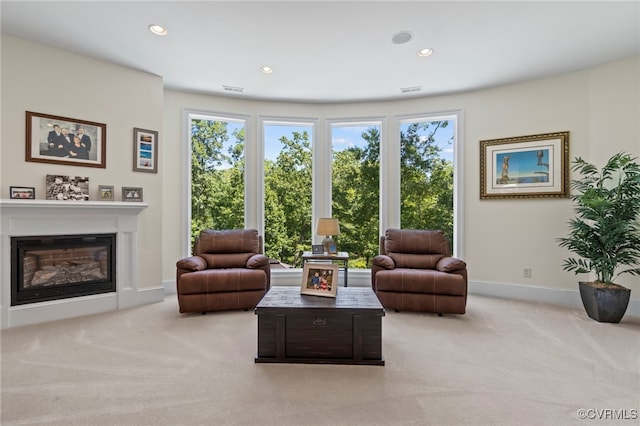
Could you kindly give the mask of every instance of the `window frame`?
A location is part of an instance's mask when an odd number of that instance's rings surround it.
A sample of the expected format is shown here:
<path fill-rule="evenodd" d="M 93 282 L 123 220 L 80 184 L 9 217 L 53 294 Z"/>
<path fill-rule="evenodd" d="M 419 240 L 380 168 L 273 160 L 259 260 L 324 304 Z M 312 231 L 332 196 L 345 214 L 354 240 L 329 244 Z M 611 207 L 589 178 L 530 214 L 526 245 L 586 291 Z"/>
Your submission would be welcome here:
<path fill-rule="evenodd" d="M 424 121 L 442 121 L 446 120 L 453 121 L 454 126 L 453 159 L 454 164 L 453 226 L 454 239 L 453 256 L 464 258 L 464 219 L 463 203 L 464 163 L 464 137 L 463 130 L 464 112 L 460 110 L 451 110 L 431 113 L 396 115 L 394 121 L 393 155 L 396 160 L 395 164 L 391 167 L 393 173 L 389 180 L 393 180 L 396 190 L 391 192 L 388 200 L 389 212 L 389 221 L 387 227 L 400 227 L 401 212 L 400 207 L 401 197 L 400 186 L 400 128 L 403 124 Z"/>
<path fill-rule="evenodd" d="M 382 236 L 385 229 L 400 226 L 400 126 L 405 122 L 445 120 L 453 120 L 455 125 L 454 144 L 454 256 L 464 257 L 464 204 L 463 200 L 464 172 L 464 110 L 451 110 L 428 113 L 342 118 L 324 118 L 322 127 L 319 118 L 261 115 L 245 115 L 193 109 L 183 109 L 183 133 L 184 137 L 182 153 L 184 170 L 182 184 L 184 221 L 182 225 L 182 250 L 185 256 L 192 252 L 189 241 L 191 216 L 191 168 L 190 121 L 192 117 L 245 122 L 245 226 L 256 229 L 264 236 L 264 124 L 303 126 L 312 126 L 312 223 L 319 217 L 329 217 L 331 213 L 331 197 L 332 125 L 365 125 L 369 123 L 380 126 L 380 222 L 379 229 Z M 289 270 L 272 270 L 272 275 L 285 285 L 296 284 L 300 268 L 293 268 Z M 312 241 L 319 242 L 321 237 L 312 234 Z M 356 279 L 359 274 L 353 274 Z"/>
<path fill-rule="evenodd" d="M 247 205 L 248 201 L 247 194 L 248 184 L 246 171 L 248 167 L 247 160 L 247 155 L 251 150 L 247 149 L 252 133 L 250 123 L 250 116 L 246 115 L 189 109 L 183 109 L 182 116 L 182 121 L 184 140 L 182 146 L 183 164 L 185 168 L 182 177 L 183 194 L 182 198 L 183 214 L 185 219 L 182 225 L 182 252 L 185 257 L 192 255 L 192 249 L 190 241 L 191 229 L 191 216 L 192 212 L 191 205 L 191 158 L 192 154 L 191 143 L 191 123 L 193 119 L 200 119 L 241 123 L 244 125 L 245 135 L 245 145 L 244 149 L 245 163 L 245 192 L 244 215 L 245 227 L 247 223 Z"/>

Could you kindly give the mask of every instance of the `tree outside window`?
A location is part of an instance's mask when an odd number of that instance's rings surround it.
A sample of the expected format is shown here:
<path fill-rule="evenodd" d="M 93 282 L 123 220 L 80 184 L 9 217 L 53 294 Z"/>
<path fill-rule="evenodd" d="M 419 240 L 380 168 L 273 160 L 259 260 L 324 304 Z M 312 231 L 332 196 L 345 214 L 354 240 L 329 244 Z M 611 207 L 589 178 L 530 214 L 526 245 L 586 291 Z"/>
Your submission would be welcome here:
<path fill-rule="evenodd" d="M 379 226 L 379 187 L 380 161 L 379 157 L 380 135 L 380 125 L 333 125 L 332 133 L 332 217 L 339 219 L 341 232 L 337 239 L 339 250 L 349 252 L 350 257 L 349 264 L 350 268 L 370 269 L 372 258 L 378 254 Z"/>
<path fill-rule="evenodd" d="M 401 160 L 401 227 L 407 229 L 439 229 L 445 232 L 453 245 L 453 203 L 454 173 L 453 160 L 454 126 L 452 120 L 436 121 L 425 120 L 405 123 L 400 126 Z"/>
<path fill-rule="evenodd" d="M 310 249 L 312 230 L 311 222 L 312 182 L 312 144 L 311 135 L 313 130 L 312 126 L 301 126 L 278 124 L 264 124 L 265 141 L 264 180 L 265 253 L 269 257 L 278 260 L 286 266 L 301 267 L 301 258 L 303 251 Z"/>
<path fill-rule="evenodd" d="M 245 191 L 244 176 L 244 122 L 240 122 L 214 118 L 192 118 L 190 122 L 191 132 L 191 237 L 192 243 L 202 229 L 240 229 L 244 227 L 244 195 Z"/>

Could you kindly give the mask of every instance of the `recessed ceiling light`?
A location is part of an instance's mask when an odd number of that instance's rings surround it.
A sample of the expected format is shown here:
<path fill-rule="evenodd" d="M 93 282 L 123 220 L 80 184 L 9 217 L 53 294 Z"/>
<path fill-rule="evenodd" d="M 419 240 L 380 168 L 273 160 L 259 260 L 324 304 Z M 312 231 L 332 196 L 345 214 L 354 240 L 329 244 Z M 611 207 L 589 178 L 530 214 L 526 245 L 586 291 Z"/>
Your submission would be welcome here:
<path fill-rule="evenodd" d="M 392 36 L 392 42 L 395 44 L 404 44 L 408 42 L 413 38 L 413 34 L 409 31 L 400 31 Z"/>
<path fill-rule="evenodd" d="M 429 48 L 425 48 L 418 51 L 418 56 L 425 57 L 430 56 L 433 52 L 433 50 Z"/>
<path fill-rule="evenodd" d="M 260 68 L 260 71 L 265 74 L 269 74 L 273 72 L 272 68 L 268 66 L 264 66 Z"/>
<path fill-rule="evenodd" d="M 158 24 L 150 24 L 148 27 L 148 28 L 153 34 L 160 35 L 166 35 L 167 33 L 167 29 L 162 26 Z"/>

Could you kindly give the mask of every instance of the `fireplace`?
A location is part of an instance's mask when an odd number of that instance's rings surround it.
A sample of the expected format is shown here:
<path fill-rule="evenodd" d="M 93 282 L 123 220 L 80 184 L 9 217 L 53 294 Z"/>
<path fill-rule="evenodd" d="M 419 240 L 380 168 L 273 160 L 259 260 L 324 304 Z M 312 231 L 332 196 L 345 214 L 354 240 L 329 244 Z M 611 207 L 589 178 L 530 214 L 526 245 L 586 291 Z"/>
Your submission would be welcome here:
<path fill-rule="evenodd" d="M 164 287 L 150 285 L 140 288 L 141 280 L 147 278 L 137 269 L 144 254 L 139 243 L 138 232 L 139 215 L 148 207 L 147 203 L 87 201 L 75 201 L 7 199 L 0 199 L 0 328 L 4 329 L 131 308 L 164 300 Z M 71 288 L 64 284 L 58 284 L 57 294 L 44 294 L 47 299 L 36 303 L 28 303 L 23 300 L 16 301 L 12 293 L 24 288 L 24 265 L 19 275 L 13 261 L 18 253 L 14 246 L 19 240 L 30 241 L 39 239 L 54 240 L 60 237 L 64 240 L 72 239 L 66 248 L 75 249 L 76 238 L 89 237 L 83 245 L 91 245 L 93 237 L 101 237 L 105 235 L 115 235 L 108 253 L 111 272 L 99 272 L 110 278 L 110 283 L 102 282 L 103 278 L 93 278 L 84 282 L 86 295 L 77 298 L 64 293 Z M 103 254 L 93 253 L 90 257 L 102 263 Z M 46 293 L 52 292 L 50 284 L 37 289 Z M 27 246 L 27 250 L 39 251 L 44 249 Z M 88 268 L 95 272 L 95 263 Z M 21 288 L 18 279 L 23 279 Z"/>
<path fill-rule="evenodd" d="M 116 292 L 116 234 L 84 234 L 80 235 L 56 235 L 11 237 L 11 306 L 106 293 Z"/>

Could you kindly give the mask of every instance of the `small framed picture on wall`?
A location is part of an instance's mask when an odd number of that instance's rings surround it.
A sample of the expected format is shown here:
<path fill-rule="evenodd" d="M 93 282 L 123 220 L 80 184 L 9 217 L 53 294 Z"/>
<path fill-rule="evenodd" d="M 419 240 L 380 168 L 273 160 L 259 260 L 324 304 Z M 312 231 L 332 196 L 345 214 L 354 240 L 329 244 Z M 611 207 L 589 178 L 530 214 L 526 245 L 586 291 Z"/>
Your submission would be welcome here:
<path fill-rule="evenodd" d="M 134 128 L 133 164 L 133 171 L 147 172 L 152 173 L 157 173 L 158 155 L 158 132 L 156 131 Z"/>

